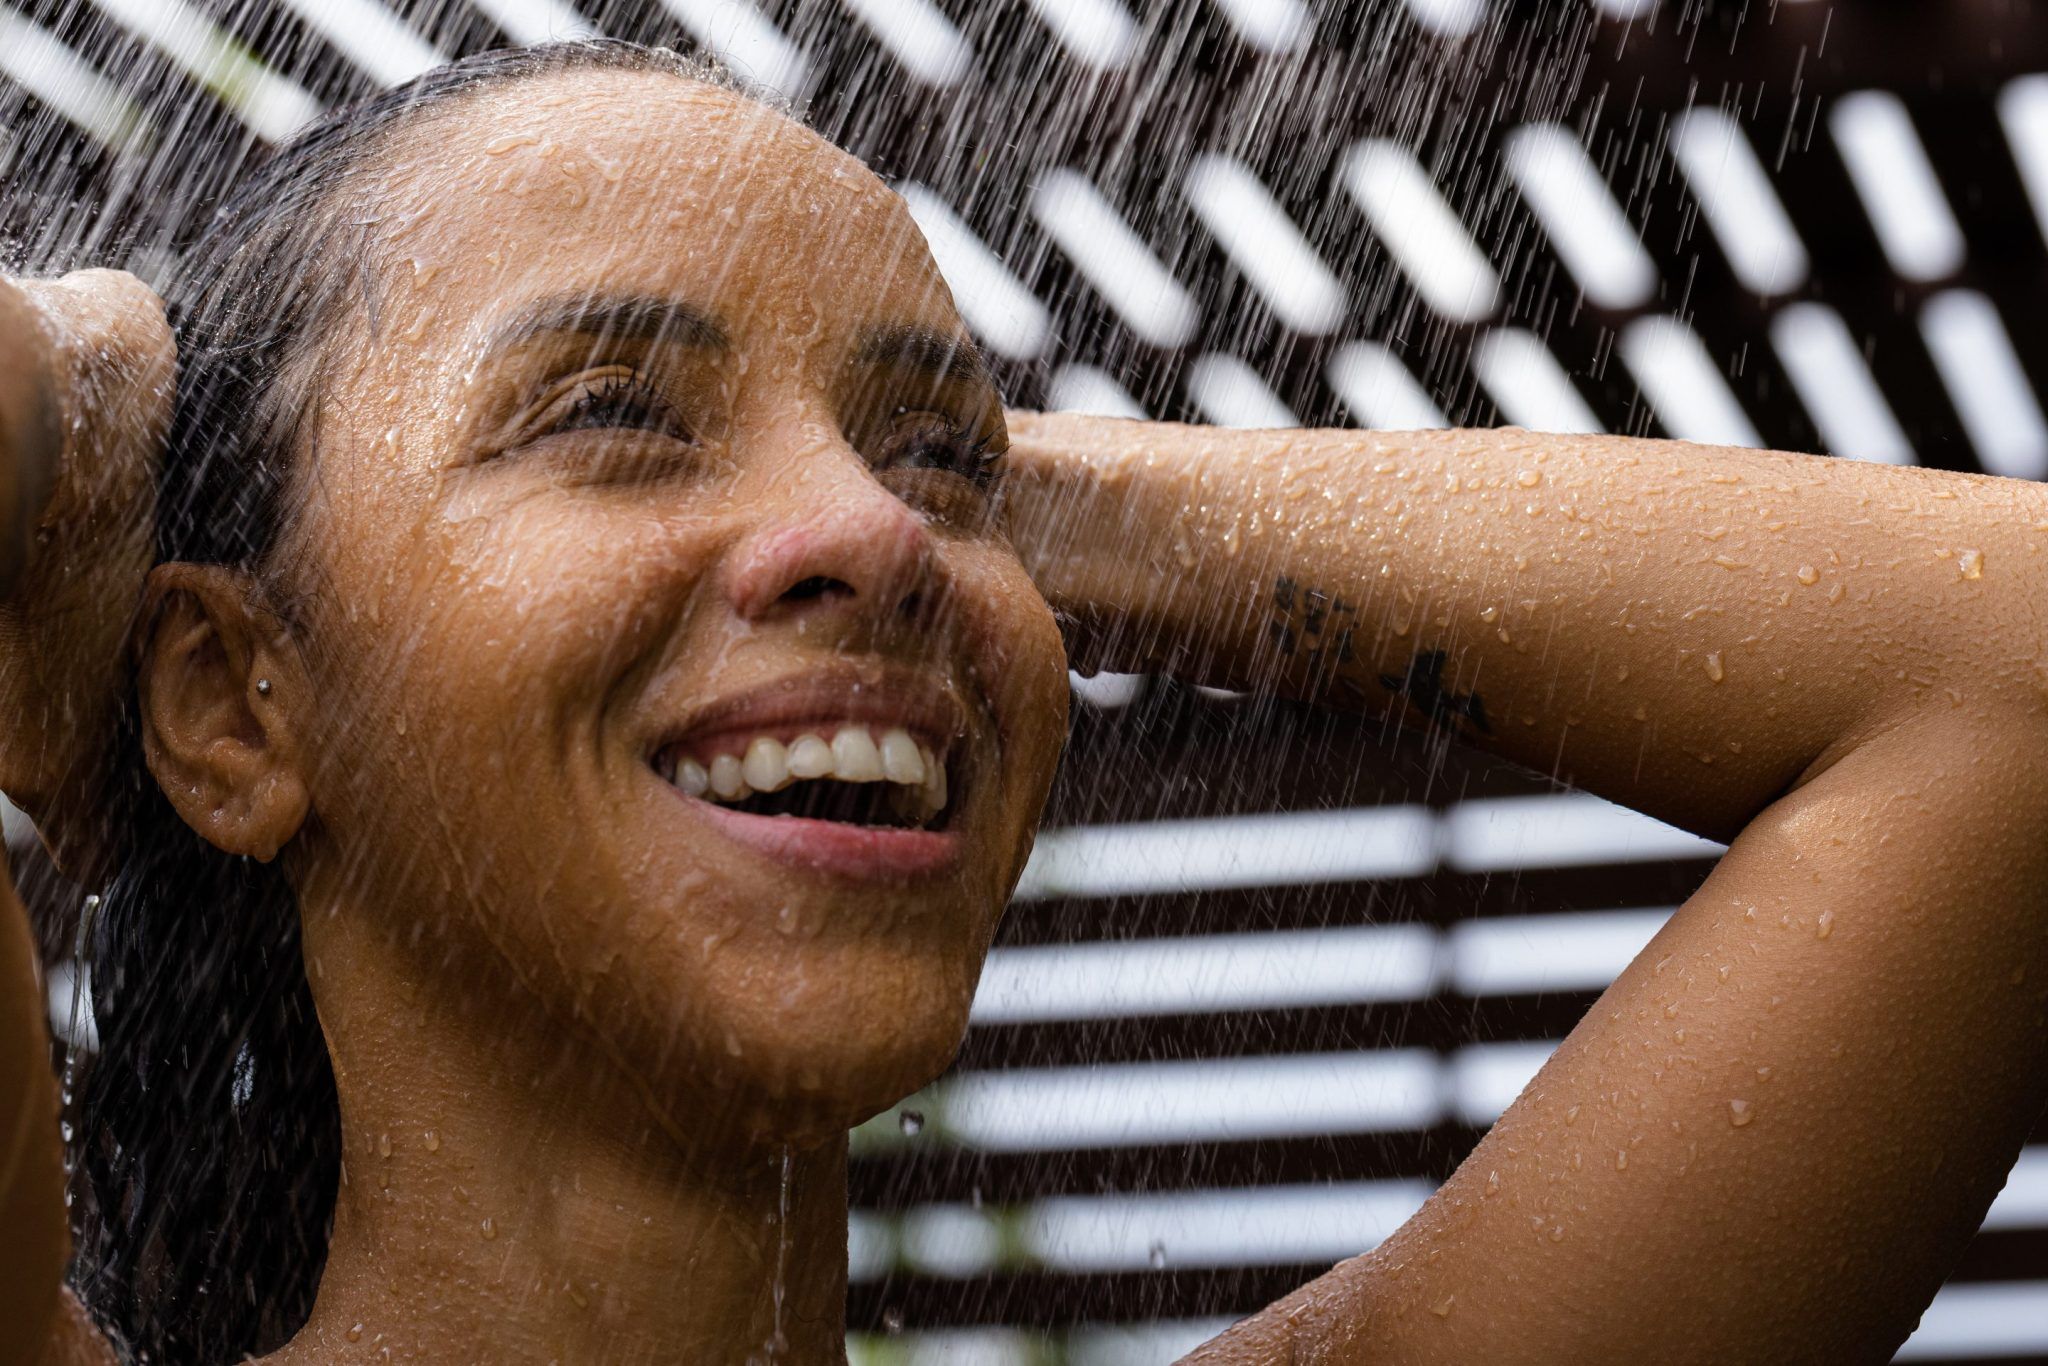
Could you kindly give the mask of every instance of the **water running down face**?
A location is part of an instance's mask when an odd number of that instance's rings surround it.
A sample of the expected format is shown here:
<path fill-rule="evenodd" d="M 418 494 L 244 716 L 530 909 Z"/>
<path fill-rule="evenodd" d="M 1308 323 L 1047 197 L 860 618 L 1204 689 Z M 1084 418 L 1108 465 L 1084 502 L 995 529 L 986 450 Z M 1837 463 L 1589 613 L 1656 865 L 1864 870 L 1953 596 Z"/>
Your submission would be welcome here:
<path fill-rule="evenodd" d="M 292 712 L 313 813 L 286 857 L 305 910 L 309 973 L 331 1039 L 350 1007 L 330 985 L 372 921 L 382 974 L 437 992 L 569 1023 L 671 1116 L 754 1139 L 827 1137 L 924 1083 L 957 1046 L 982 958 L 1049 786 L 1066 707 L 1064 657 L 1051 616 L 1002 537 L 993 483 L 1003 439 L 1001 407 L 903 204 L 858 162 L 771 110 L 664 73 L 573 71 L 476 96 L 400 138 L 378 171 L 367 236 L 369 308 L 327 350 L 305 500 L 283 558 L 306 680 L 272 699 Z"/>

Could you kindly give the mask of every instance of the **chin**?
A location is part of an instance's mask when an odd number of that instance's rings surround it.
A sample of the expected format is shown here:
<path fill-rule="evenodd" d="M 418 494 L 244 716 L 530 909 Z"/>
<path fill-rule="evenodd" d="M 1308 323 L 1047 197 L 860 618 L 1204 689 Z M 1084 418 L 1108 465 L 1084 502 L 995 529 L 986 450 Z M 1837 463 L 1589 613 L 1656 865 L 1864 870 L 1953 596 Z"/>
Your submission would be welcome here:
<path fill-rule="evenodd" d="M 714 981 L 697 980 L 688 991 L 686 1020 L 652 1052 L 633 1049 L 655 1064 L 645 1069 L 678 1131 L 703 1131 L 707 1116 L 721 1117 L 739 1143 L 808 1147 L 843 1138 L 846 1131 L 912 1094 L 942 1073 L 959 1050 L 982 957 L 980 948 L 892 943 L 886 940 L 862 944 L 813 945 L 763 961 L 733 964 Z M 634 1030 L 652 1042 L 653 1029 Z"/>

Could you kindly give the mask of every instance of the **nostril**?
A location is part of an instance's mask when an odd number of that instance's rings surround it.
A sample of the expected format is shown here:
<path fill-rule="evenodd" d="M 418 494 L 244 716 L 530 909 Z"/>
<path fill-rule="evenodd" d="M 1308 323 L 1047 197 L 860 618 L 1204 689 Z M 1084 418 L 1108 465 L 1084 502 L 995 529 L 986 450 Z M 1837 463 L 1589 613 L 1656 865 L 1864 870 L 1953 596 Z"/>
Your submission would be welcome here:
<path fill-rule="evenodd" d="M 838 596 L 855 596 L 854 588 L 840 580 L 826 576 L 813 576 L 804 579 L 793 585 L 783 593 L 782 600 L 795 602 L 807 601 Z"/>

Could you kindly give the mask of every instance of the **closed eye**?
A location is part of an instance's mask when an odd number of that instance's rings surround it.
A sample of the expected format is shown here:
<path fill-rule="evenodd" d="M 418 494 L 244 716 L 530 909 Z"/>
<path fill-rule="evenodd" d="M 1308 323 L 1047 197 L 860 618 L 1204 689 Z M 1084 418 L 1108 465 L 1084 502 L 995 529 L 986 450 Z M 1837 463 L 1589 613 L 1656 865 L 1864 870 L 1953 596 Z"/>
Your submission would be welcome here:
<path fill-rule="evenodd" d="M 991 435 L 974 436 L 961 428 L 954 420 L 931 412 L 900 413 L 874 461 L 878 470 L 926 469 L 952 473 L 987 491 L 1000 477 L 1003 462 Z"/>
<path fill-rule="evenodd" d="M 589 379 L 550 426 L 553 432 L 617 429 L 647 430 L 688 441 L 692 438 L 672 406 L 654 387 L 636 373 L 613 372 Z"/>

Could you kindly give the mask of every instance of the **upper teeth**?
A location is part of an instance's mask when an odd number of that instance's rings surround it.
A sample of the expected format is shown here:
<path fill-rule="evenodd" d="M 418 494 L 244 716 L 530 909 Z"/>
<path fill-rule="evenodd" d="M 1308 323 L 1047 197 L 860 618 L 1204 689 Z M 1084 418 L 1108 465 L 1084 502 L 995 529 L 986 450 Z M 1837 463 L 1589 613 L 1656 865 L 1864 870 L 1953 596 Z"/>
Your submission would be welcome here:
<path fill-rule="evenodd" d="M 827 740 L 817 733 L 801 734 L 786 745 L 772 735 L 752 737 L 741 753 L 721 752 L 706 765 L 691 757 L 676 759 L 669 780 L 689 795 L 724 801 L 738 801 L 758 792 L 773 792 L 802 779 L 831 778 L 846 782 L 887 782 L 916 791 L 926 815 L 943 809 L 947 801 L 946 768 L 902 727 L 887 728 L 877 738 L 863 725 L 845 725 Z"/>

